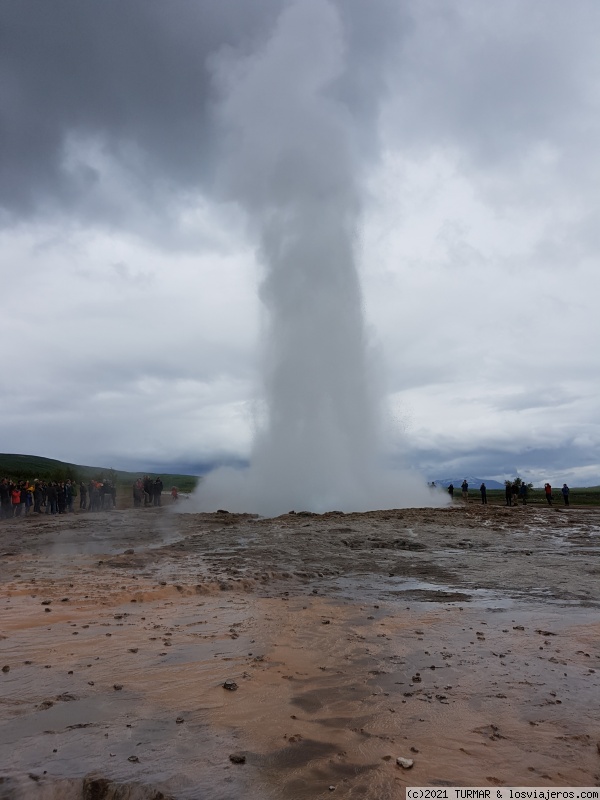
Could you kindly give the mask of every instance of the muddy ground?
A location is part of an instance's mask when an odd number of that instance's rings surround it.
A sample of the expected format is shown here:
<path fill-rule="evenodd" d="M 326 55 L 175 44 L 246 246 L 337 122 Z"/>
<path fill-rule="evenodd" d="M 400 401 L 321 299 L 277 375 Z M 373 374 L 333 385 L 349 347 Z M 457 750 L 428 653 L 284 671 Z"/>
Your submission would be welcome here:
<path fill-rule="evenodd" d="M 192 798 L 261 800 L 319 798 L 404 798 L 405 786 L 598 786 L 600 782 L 600 597 L 600 509 L 458 506 L 451 508 L 320 515 L 293 514 L 269 520 L 230 514 L 173 514 L 170 509 L 144 509 L 22 519 L 0 523 L 0 668 L 0 798 L 114 798 Z M 397 766 L 397 756 L 415 761 L 410 770 Z"/>

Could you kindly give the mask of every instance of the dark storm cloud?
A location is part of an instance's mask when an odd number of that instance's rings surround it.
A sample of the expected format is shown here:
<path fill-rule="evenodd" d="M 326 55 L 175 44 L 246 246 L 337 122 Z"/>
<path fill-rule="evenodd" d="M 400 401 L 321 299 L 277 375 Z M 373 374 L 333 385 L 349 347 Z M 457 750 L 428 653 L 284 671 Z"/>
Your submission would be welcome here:
<path fill-rule="evenodd" d="M 0 66 L 2 97 L 3 176 L 1 201 L 5 207 L 17 213 L 32 212 L 44 200 L 70 205 L 98 179 L 92 168 L 76 176 L 64 174 L 65 146 L 70 136 L 98 138 L 118 161 L 131 145 L 141 153 L 139 168 L 146 181 L 162 180 L 182 188 L 193 186 L 210 171 L 213 140 L 207 120 L 211 89 L 207 57 L 221 47 L 238 46 L 264 33 L 281 4 L 279 0 L 254 0 L 250 3 L 226 2 L 163 3 L 144 0 L 89 2 L 77 0 L 55 0 L 49 3 L 26 0 L 8 0 L 0 6 L 0 24 L 3 39 Z"/>
<path fill-rule="evenodd" d="M 68 167 L 69 146 L 79 143 L 96 146 L 129 175 L 129 188 L 149 202 L 164 203 L 172 192 L 193 191 L 211 181 L 216 155 L 217 133 L 212 123 L 212 109 L 216 100 L 212 82 L 211 59 L 227 48 L 249 52 L 269 35 L 286 0 L 168 2 L 145 0 L 86 2 L 79 0 L 54 0 L 48 3 L 31 0 L 5 0 L 0 7 L 1 50 L 0 62 L 2 161 L 0 205 L 10 217 L 63 208 L 116 222 L 123 211 L 86 203 L 101 179 L 98 168 L 83 157 Z M 392 20 L 398 16 L 391 1 L 382 2 L 374 15 L 357 0 L 339 3 L 350 55 L 347 72 L 332 89 L 352 108 L 356 119 L 374 120 L 383 51 L 394 41 Z M 361 128 L 374 131 L 372 123 Z"/>

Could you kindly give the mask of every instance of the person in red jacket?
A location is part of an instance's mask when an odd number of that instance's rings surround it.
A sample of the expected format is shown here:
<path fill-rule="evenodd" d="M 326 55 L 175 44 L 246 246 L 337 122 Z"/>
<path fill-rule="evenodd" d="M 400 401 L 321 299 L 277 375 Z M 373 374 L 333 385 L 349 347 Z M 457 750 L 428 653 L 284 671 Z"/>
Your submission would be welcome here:
<path fill-rule="evenodd" d="M 21 490 L 18 486 L 14 485 L 11 491 L 12 512 L 13 516 L 19 516 L 21 512 Z"/>
<path fill-rule="evenodd" d="M 546 498 L 549 505 L 552 506 L 552 491 L 550 483 L 546 483 L 544 487 Z"/>

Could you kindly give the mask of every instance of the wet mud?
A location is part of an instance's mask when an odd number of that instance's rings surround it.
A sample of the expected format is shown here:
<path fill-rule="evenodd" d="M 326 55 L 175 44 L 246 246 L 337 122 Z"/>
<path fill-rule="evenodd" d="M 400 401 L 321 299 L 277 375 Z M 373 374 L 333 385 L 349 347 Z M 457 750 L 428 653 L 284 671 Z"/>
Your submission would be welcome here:
<path fill-rule="evenodd" d="M 0 798 L 220 799 L 403 798 L 405 786 L 578 786 L 600 784 L 600 725 L 597 714 L 600 670 L 599 561 L 600 509 L 450 508 L 359 513 L 292 514 L 270 520 L 234 514 L 174 514 L 168 509 L 144 509 L 9 521 L 0 525 L 0 766 Z M 397 765 L 398 756 L 415 761 L 409 770 Z"/>

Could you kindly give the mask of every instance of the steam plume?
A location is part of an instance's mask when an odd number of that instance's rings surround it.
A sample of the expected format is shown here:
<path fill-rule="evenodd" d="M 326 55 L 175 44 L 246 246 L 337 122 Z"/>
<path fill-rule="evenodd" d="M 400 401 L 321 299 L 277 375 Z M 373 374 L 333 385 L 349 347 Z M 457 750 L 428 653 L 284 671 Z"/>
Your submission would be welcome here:
<path fill-rule="evenodd" d="M 402 501 L 398 475 L 393 480 L 376 468 L 376 405 L 371 389 L 361 294 L 355 258 L 355 240 L 360 214 L 360 163 L 355 146 L 351 114 L 336 97 L 335 87 L 345 71 L 344 33 L 335 7 L 325 0 L 297 0 L 283 11 L 269 40 L 259 52 L 244 58 L 221 57 L 215 70 L 222 97 L 218 117 L 227 135 L 227 154 L 224 180 L 229 196 L 244 207 L 266 271 L 260 294 L 269 314 L 264 363 L 265 418 L 256 435 L 249 471 L 219 470 L 209 475 L 200 486 L 197 499 L 206 511 L 217 508 L 273 514 L 293 509 L 326 510 L 363 510 L 376 507 L 420 504 L 431 505 L 433 501 L 422 480 L 402 476 L 411 483 L 409 502 Z"/>

